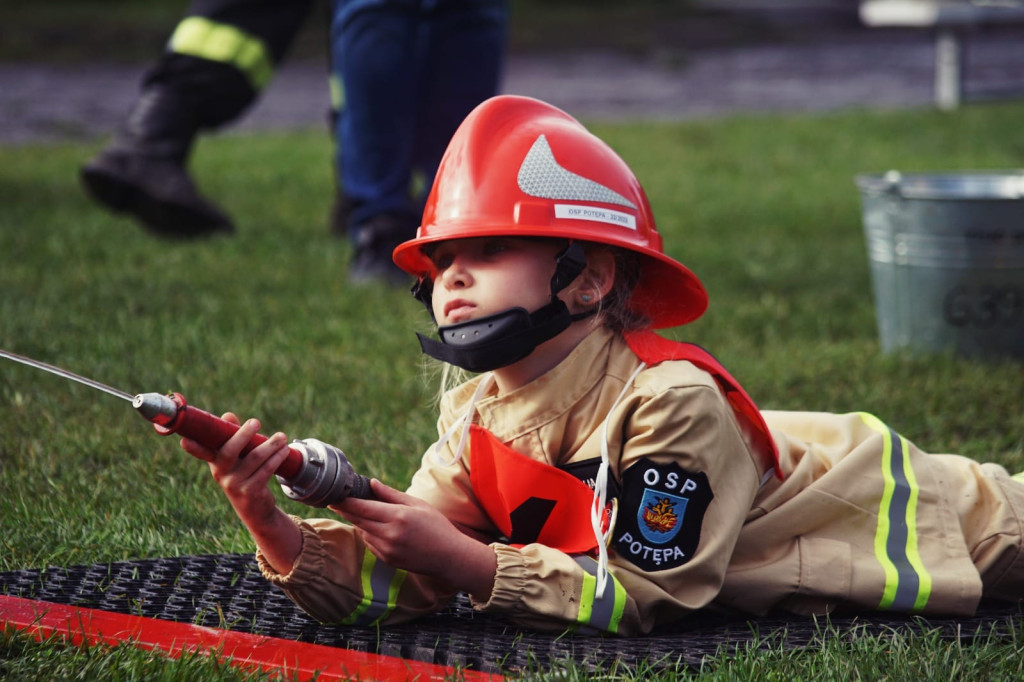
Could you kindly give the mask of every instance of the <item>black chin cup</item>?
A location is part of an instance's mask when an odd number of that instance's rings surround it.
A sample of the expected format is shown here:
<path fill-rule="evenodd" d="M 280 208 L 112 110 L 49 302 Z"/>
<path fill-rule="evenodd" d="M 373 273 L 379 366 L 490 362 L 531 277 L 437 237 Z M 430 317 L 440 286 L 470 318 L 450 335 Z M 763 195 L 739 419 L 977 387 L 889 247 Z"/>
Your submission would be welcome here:
<path fill-rule="evenodd" d="M 417 333 L 423 353 L 472 372 L 485 372 L 507 366 L 528 356 L 537 346 L 564 331 L 575 319 L 563 302 L 557 299 L 531 314 L 519 307 L 506 310 L 496 314 L 454 325 L 439 327 L 440 342 Z"/>

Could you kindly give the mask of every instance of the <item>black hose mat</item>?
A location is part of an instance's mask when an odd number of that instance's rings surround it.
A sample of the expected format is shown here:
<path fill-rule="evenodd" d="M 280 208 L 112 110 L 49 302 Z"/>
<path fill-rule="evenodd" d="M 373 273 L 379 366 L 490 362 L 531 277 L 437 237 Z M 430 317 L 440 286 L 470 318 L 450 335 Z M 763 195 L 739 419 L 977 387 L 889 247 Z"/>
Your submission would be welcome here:
<path fill-rule="evenodd" d="M 822 627 L 813 619 L 793 617 L 764 618 L 755 620 L 700 611 L 644 637 L 629 638 L 574 635 L 557 636 L 518 629 L 499 618 L 474 612 L 462 594 L 441 612 L 409 624 L 377 629 L 320 624 L 301 611 L 278 589 L 263 579 L 251 555 L 227 554 L 124 561 L 115 563 L 0 572 L 0 594 L 264 635 L 489 672 L 547 669 L 569 659 L 589 668 L 610 666 L 614 660 L 629 666 L 644 664 L 655 668 L 679 662 L 695 667 L 723 646 L 728 650 L 754 643 L 800 647 L 811 643 Z M 873 614 L 830 618 L 830 624 L 844 632 L 937 629 L 944 638 L 965 640 L 1006 632 L 1024 622 L 1020 604 L 986 603 L 976 617 L 963 619 L 924 619 Z"/>

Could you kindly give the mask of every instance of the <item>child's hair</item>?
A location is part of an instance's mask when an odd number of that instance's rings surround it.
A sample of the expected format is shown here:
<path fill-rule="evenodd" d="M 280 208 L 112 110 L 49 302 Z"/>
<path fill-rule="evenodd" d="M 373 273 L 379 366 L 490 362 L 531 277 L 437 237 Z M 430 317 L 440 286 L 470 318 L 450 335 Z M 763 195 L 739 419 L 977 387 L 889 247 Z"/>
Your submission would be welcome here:
<path fill-rule="evenodd" d="M 620 333 L 640 330 L 651 327 L 651 321 L 648 316 L 633 309 L 630 304 L 633 291 L 640 277 L 640 260 L 637 254 L 628 250 L 592 242 L 584 242 L 584 249 L 588 256 L 602 250 L 612 253 L 615 266 L 615 279 L 612 287 L 599 303 L 597 312 L 602 324 L 614 331 Z"/>

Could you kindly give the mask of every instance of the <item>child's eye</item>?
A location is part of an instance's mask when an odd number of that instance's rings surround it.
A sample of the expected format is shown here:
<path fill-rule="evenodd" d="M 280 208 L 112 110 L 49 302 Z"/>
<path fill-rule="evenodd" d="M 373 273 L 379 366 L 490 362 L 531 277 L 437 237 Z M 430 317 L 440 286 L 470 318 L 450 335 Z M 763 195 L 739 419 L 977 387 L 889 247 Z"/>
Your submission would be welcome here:
<path fill-rule="evenodd" d="M 454 259 L 453 251 L 444 244 L 439 247 L 432 249 L 426 254 L 436 269 L 440 271 L 450 267 Z"/>
<path fill-rule="evenodd" d="M 491 239 L 484 244 L 483 251 L 484 254 L 489 256 L 499 254 L 507 250 L 511 247 L 506 239 Z"/>

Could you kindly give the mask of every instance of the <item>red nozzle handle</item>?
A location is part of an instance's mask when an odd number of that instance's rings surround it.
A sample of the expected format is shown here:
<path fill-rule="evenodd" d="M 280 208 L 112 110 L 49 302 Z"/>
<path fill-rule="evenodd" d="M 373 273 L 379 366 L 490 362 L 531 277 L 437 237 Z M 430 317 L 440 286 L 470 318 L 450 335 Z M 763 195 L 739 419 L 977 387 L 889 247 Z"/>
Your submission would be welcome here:
<path fill-rule="evenodd" d="M 155 430 L 163 435 L 177 434 L 197 442 L 207 448 L 213 450 L 220 448 L 240 427 L 210 413 L 187 404 L 183 396 L 178 393 L 171 393 L 168 397 L 174 402 L 177 408 L 174 415 L 164 424 L 164 419 L 152 419 Z M 275 473 L 287 479 L 297 474 L 302 466 L 302 454 L 294 448 L 289 448 L 289 454 Z M 253 449 L 268 439 L 261 434 L 256 434 L 242 450 L 239 457 L 243 457 Z"/>

